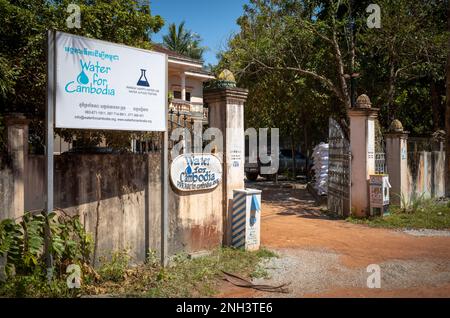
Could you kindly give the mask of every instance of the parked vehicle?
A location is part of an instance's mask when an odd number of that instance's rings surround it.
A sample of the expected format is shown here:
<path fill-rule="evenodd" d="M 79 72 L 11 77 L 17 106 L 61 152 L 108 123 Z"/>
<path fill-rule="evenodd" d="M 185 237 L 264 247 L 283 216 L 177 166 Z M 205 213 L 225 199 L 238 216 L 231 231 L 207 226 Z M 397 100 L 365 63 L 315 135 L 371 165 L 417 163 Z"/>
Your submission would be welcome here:
<path fill-rule="evenodd" d="M 277 173 L 279 174 L 292 173 L 293 166 L 295 157 L 295 174 L 305 174 L 311 166 L 311 160 L 307 163 L 306 157 L 301 153 L 297 151 L 294 152 L 294 156 L 292 156 L 292 151 L 289 149 L 280 149 L 279 154 L 279 167 Z M 262 164 L 258 157 L 258 163 L 249 163 L 248 157 L 246 156 L 245 166 L 244 167 L 246 178 L 251 181 L 255 181 L 259 176 L 270 178 L 274 176 L 274 174 L 270 175 L 265 175 L 261 173 L 261 166 L 270 166 L 270 163 Z"/>
<path fill-rule="evenodd" d="M 302 174 L 306 173 L 307 169 L 307 161 L 304 155 L 297 151 L 294 152 L 294 158 L 292 154 L 292 150 L 288 149 L 281 149 L 279 157 L 279 168 L 278 173 L 281 174 L 288 172 L 292 172 L 294 161 L 295 156 L 295 174 Z"/>
<path fill-rule="evenodd" d="M 120 154 L 120 151 L 114 149 L 110 147 L 90 146 L 88 147 L 74 147 L 64 153 L 72 153 L 91 154 Z"/>

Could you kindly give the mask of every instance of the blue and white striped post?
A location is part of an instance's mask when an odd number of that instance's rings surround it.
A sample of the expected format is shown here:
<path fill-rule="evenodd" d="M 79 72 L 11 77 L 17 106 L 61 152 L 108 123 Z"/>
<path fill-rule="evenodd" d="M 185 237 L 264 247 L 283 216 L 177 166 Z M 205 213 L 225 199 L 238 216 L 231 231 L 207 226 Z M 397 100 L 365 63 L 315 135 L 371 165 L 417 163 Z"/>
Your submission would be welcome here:
<path fill-rule="evenodd" d="M 261 208 L 261 190 L 247 189 L 243 190 L 233 190 L 233 206 L 231 220 L 231 245 L 236 248 L 244 248 L 247 250 L 255 250 L 259 249 L 260 243 L 260 230 Z"/>

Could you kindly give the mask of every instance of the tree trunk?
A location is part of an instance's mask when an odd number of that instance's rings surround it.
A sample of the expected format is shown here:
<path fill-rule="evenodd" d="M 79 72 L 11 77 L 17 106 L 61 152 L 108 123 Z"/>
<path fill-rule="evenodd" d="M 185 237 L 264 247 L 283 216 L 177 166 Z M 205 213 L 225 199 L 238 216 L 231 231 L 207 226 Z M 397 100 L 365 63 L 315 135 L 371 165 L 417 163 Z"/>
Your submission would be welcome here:
<path fill-rule="evenodd" d="M 336 67 L 338 75 L 339 83 L 339 88 L 341 96 L 347 112 L 351 107 L 351 98 L 350 94 L 346 80 L 345 75 L 344 63 L 340 47 L 338 42 L 336 32 L 337 34 L 337 28 L 333 19 L 332 31 L 332 35 L 331 40 L 333 46 L 334 52 L 334 56 L 336 63 Z"/>
<path fill-rule="evenodd" d="M 340 90 L 343 97 L 345 106 L 347 110 L 352 107 L 351 106 L 351 98 L 350 94 L 348 90 L 348 86 L 346 81 L 345 76 L 344 64 L 339 46 L 335 37 L 333 38 L 335 53 L 334 51 L 338 74 L 339 78 Z"/>
<path fill-rule="evenodd" d="M 291 134 L 291 144 L 292 162 L 292 174 L 294 181 L 296 177 L 296 167 L 295 150 L 295 139 L 293 134 Z"/>
<path fill-rule="evenodd" d="M 355 23 L 352 12 L 353 10 L 353 1 L 350 1 L 349 6 L 350 17 L 351 21 L 350 20 L 351 25 L 350 30 L 350 35 L 351 49 L 350 53 L 351 57 L 351 69 L 350 73 L 351 79 L 351 106 L 354 107 L 356 106 L 357 93 L 356 88 L 356 80 L 354 76 L 355 71 L 356 55 L 356 47 L 354 29 Z"/>
<path fill-rule="evenodd" d="M 440 129 L 441 123 L 440 118 L 441 120 L 440 113 L 441 104 L 436 84 L 433 79 L 432 81 L 431 79 L 430 85 L 431 101 L 432 105 L 433 123 L 433 130 L 436 131 Z"/>
<path fill-rule="evenodd" d="M 309 172 L 309 154 L 308 135 L 307 126 L 305 123 L 304 130 L 304 148 L 302 148 L 302 152 L 306 159 L 305 160 L 305 172 L 307 180 L 309 181 L 310 177 Z"/>
<path fill-rule="evenodd" d="M 395 87 L 395 65 L 393 61 L 391 61 L 390 64 L 389 86 L 388 88 L 387 115 L 387 123 L 388 125 L 395 119 L 396 115 L 396 111 L 394 108 Z"/>
<path fill-rule="evenodd" d="M 446 106 L 445 117 L 446 139 L 446 188 L 445 186 L 446 192 L 446 196 L 449 197 L 450 195 L 450 37 L 448 40 L 448 53 L 447 57 L 446 76 Z M 450 1 L 447 9 L 448 29 L 450 32 Z"/>

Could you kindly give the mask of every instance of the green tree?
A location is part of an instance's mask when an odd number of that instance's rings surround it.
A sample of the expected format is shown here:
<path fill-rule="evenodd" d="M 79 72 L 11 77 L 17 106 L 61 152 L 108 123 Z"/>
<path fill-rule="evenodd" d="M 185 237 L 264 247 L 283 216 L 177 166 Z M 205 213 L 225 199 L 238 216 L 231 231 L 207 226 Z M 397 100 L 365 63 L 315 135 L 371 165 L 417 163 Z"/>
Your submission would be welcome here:
<path fill-rule="evenodd" d="M 201 46 L 201 37 L 197 34 L 185 28 L 185 23 L 183 20 L 178 26 L 174 23 L 169 24 L 168 34 L 163 36 L 163 41 L 164 45 L 169 49 L 179 53 L 190 57 L 194 59 L 202 59 L 203 55 L 206 50 L 206 47 Z"/>
<path fill-rule="evenodd" d="M 384 127 L 394 116 L 406 122 L 406 128 L 417 133 L 431 132 L 433 128 L 442 125 L 443 91 L 444 68 L 446 55 L 445 10 L 448 1 L 436 1 L 380 0 L 382 29 L 369 29 L 366 22 L 369 14 L 365 10 L 372 1 L 272 0 L 252 0 L 244 8 L 244 14 L 237 20 L 241 30 L 229 41 L 229 49 L 222 53 L 220 66 L 230 68 L 236 75 L 240 84 L 253 90 L 258 85 L 266 86 L 266 90 L 262 90 L 257 102 L 261 105 L 265 105 L 264 99 L 269 99 L 269 87 L 275 87 L 282 79 L 285 84 L 280 88 L 286 96 L 296 85 L 303 102 L 289 103 L 294 107 L 315 111 L 299 112 L 304 115 L 301 122 L 316 121 L 320 114 L 334 114 L 343 119 L 352 103 L 351 76 L 358 76 L 358 94 L 365 93 L 370 96 L 375 107 L 381 108 Z M 272 77 L 270 84 L 264 83 L 267 74 L 279 74 Z M 255 107 L 255 112 L 266 113 L 263 109 Z M 284 111 L 285 117 L 292 116 L 292 112 Z M 300 83 L 307 83 L 305 89 Z M 307 96 L 321 96 L 315 99 Z M 345 128 L 345 120 L 340 120 Z"/>
<path fill-rule="evenodd" d="M 161 30 L 164 23 L 160 16 L 152 16 L 149 5 L 143 5 L 134 0 L 57 0 L 53 1 L 39 0 L 14 1 L 9 0 L 0 0 L 0 100 L 3 111 L 24 113 L 35 121 L 31 125 L 33 134 L 32 140 L 43 141 L 42 121 L 45 111 L 46 81 L 46 30 L 53 29 L 85 36 L 147 49 L 151 49 L 150 35 Z M 119 134 L 110 132 L 61 130 L 60 134 L 70 141 L 75 135 L 80 141 L 84 140 L 88 142 L 98 140 L 104 137 L 113 141 Z M 69 15 L 66 11 L 67 7 L 71 2 L 81 6 L 81 28 L 69 29 L 66 25 L 66 20 Z"/>
<path fill-rule="evenodd" d="M 241 30 L 229 41 L 229 49 L 221 54 L 220 67 L 230 68 L 236 75 L 240 85 L 251 89 L 246 108 L 246 123 L 253 126 L 267 125 L 280 128 L 283 138 L 289 138 L 294 143 L 300 143 L 305 154 L 318 140 L 325 138 L 328 130 L 328 116 L 335 114 L 340 118 L 346 118 L 346 109 L 350 107 L 350 94 L 344 65 L 349 65 L 349 54 L 344 55 L 345 33 L 341 27 L 349 18 L 340 12 L 340 8 L 337 4 L 318 10 L 317 1 L 297 1 L 291 0 L 275 1 L 253 0 L 244 9 L 244 14 L 237 20 Z M 266 120 L 269 116 L 274 120 Z"/>
<path fill-rule="evenodd" d="M 381 22 L 383 26 L 379 29 L 370 29 L 364 28 L 358 35 L 358 59 L 362 76 L 359 82 L 372 98 L 372 102 L 381 109 L 383 122 L 386 127 L 395 117 L 406 123 L 407 128 L 418 133 L 427 133 L 442 127 L 443 119 L 440 115 L 443 102 L 442 96 L 444 87 L 446 50 L 445 13 L 445 1 L 433 1 L 381 0 L 376 3 L 382 8 Z M 415 116 L 421 112 L 425 117 Z M 417 103 L 419 97 L 420 103 Z"/>

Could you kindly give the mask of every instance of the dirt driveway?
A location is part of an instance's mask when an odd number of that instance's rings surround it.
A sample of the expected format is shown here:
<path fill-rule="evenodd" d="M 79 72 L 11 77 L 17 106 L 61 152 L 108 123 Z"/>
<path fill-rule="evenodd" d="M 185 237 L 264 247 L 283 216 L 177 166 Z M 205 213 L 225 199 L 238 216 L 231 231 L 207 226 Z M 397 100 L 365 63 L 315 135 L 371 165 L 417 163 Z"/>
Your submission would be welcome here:
<path fill-rule="evenodd" d="M 450 297 L 450 233 L 439 233 L 447 236 L 419 237 L 399 231 L 371 228 L 361 225 L 356 225 L 340 220 L 332 220 L 324 215 L 306 190 L 304 185 L 296 185 L 296 189 L 290 188 L 288 184 L 275 185 L 270 182 L 256 182 L 247 186 L 263 189 L 261 241 L 263 245 L 277 252 L 280 257 L 269 261 L 264 265 L 269 273 L 271 279 L 257 279 L 256 283 L 273 284 L 289 283 L 289 294 L 269 294 L 227 285 L 220 296 L 227 297 Z M 366 286 L 369 275 L 366 268 L 371 264 L 378 264 L 381 269 L 381 289 L 370 289 Z"/>

